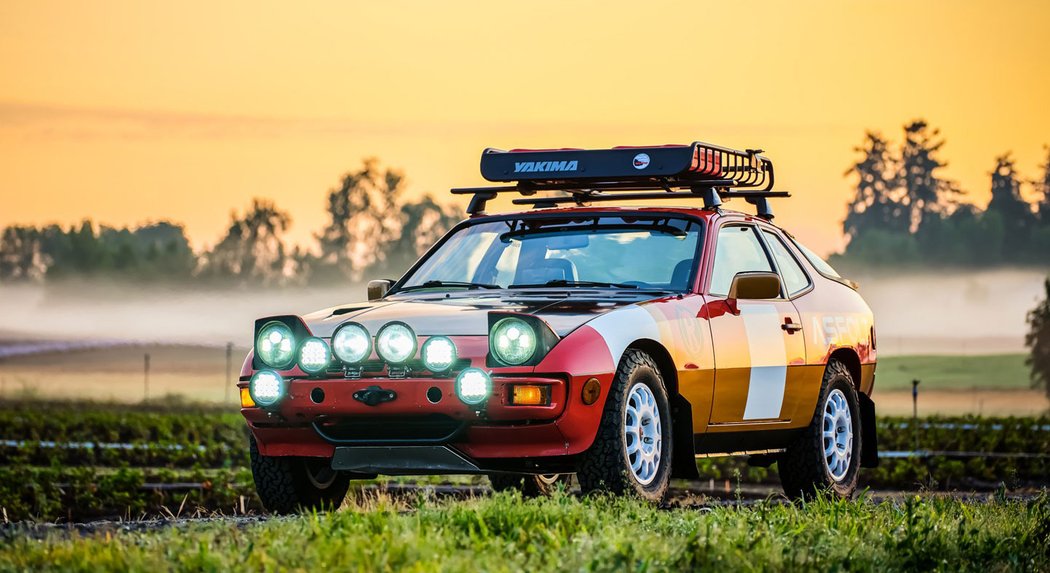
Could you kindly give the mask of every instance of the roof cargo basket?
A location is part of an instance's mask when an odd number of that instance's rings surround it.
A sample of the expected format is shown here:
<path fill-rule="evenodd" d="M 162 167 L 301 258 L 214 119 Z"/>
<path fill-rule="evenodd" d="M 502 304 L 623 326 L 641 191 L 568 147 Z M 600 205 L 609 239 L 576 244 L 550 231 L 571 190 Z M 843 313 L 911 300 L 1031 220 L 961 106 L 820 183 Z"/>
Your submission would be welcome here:
<path fill-rule="evenodd" d="M 452 189 L 452 193 L 473 195 L 467 210 L 472 215 L 483 213 L 487 201 L 502 193 L 515 193 L 525 196 L 512 202 L 541 208 L 573 203 L 581 205 L 594 202 L 694 198 L 701 200 L 706 208 L 716 209 L 725 198 L 740 197 L 757 206 L 759 217 L 773 219 L 767 198 L 790 196 L 787 192 L 773 191 L 774 173 L 772 162 L 757 149 L 737 150 L 699 142 L 686 145 L 670 145 L 650 147 L 617 147 L 599 150 L 568 149 L 530 150 L 519 149 L 507 151 L 486 148 L 481 157 L 481 173 L 487 180 L 495 182 L 514 182 L 513 186 Z M 531 197 L 541 191 L 560 191 L 560 196 Z"/>

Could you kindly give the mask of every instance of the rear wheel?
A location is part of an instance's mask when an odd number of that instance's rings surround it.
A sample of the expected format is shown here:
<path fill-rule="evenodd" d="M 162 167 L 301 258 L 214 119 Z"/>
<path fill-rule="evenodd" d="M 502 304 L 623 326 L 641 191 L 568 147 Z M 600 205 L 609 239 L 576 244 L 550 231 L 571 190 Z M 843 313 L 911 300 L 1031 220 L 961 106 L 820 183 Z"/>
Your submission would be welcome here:
<path fill-rule="evenodd" d="M 624 494 L 656 502 L 662 501 L 666 495 L 669 483 L 672 454 L 672 424 L 667 393 L 657 365 L 649 355 L 637 349 L 628 349 L 619 365 L 608 396 L 594 443 L 583 455 L 577 476 L 583 492 L 606 491 L 617 494 Z"/>
<path fill-rule="evenodd" d="M 255 437 L 250 436 L 250 458 L 252 472 L 258 495 L 265 509 L 272 513 L 285 514 L 303 510 L 325 510 L 339 508 L 349 488 L 350 475 L 330 469 L 331 460 L 326 458 L 262 456 L 259 452 Z"/>
<path fill-rule="evenodd" d="M 520 474 L 489 474 L 489 480 L 494 491 L 506 491 L 517 490 L 521 492 L 523 497 L 537 497 L 550 495 L 559 487 L 569 488 L 571 484 L 571 474 L 550 474 L 542 475 Z"/>
<path fill-rule="evenodd" d="M 832 359 L 826 368 L 819 400 L 813 419 L 802 435 L 778 457 L 778 469 L 785 492 L 790 498 L 812 498 L 819 490 L 844 498 L 852 497 L 857 486 L 861 456 L 861 423 L 858 398 L 850 371 L 840 362 Z"/>

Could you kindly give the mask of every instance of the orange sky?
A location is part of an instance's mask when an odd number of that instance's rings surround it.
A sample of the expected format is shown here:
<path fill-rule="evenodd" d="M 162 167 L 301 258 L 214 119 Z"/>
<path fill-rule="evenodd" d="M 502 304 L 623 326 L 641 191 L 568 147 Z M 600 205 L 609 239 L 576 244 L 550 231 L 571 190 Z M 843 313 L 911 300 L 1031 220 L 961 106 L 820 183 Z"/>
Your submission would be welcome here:
<path fill-rule="evenodd" d="M 943 130 L 948 170 L 981 206 L 987 201 L 988 173 L 997 154 L 1013 149 L 1023 174 L 1034 176 L 1050 134 L 1050 1 L 856 2 L 397 2 L 73 2 L 37 1 L 0 3 L 0 224 L 58 222 L 67 224 L 85 217 L 121 226 L 164 217 L 185 222 L 197 247 L 217 241 L 233 208 L 243 208 L 253 196 L 272 197 L 293 216 L 292 240 L 304 242 L 324 223 L 324 192 L 367 155 L 407 170 L 412 193 L 432 192 L 444 198 L 449 186 L 481 184 L 476 165 L 482 148 L 638 145 L 705 140 L 736 147 L 763 147 L 775 162 L 780 186 L 797 194 L 780 205 L 778 221 L 822 252 L 837 249 L 850 183 L 842 178 L 867 127 L 897 138 L 903 122 L 921 115 Z"/>

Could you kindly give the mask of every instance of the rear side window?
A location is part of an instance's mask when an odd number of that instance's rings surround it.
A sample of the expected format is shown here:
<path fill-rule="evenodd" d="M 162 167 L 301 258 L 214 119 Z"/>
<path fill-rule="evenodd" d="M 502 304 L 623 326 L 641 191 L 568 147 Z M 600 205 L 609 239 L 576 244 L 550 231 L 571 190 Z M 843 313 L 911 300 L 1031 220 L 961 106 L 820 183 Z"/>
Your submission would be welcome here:
<path fill-rule="evenodd" d="M 780 271 L 784 284 L 785 290 L 792 296 L 805 289 L 809 286 L 809 279 L 782 239 L 774 233 L 767 231 L 763 231 L 770 249 Z"/>
<path fill-rule="evenodd" d="M 818 255 L 797 241 L 793 239 L 794 244 L 819 273 L 835 278 L 841 278 L 841 275 L 832 267 Z"/>
<path fill-rule="evenodd" d="M 711 294 L 726 296 L 729 292 L 733 279 L 737 273 L 751 271 L 759 271 L 774 272 L 767 256 L 757 237 L 755 229 L 749 226 L 725 226 L 720 229 L 718 233 L 714 263 L 712 269 L 711 285 L 709 290 Z"/>

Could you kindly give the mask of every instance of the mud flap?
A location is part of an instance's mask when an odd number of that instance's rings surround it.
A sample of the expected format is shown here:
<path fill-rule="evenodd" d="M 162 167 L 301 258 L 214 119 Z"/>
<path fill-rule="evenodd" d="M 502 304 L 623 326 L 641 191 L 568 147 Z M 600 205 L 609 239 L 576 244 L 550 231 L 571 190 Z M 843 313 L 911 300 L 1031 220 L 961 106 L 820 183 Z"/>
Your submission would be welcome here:
<path fill-rule="evenodd" d="M 699 479 L 699 475 L 696 462 L 692 421 L 691 414 L 692 410 L 689 402 L 680 395 L 676 394 L 670 398 L 673 439 L 673 455 L 671 473 L 672 478 L 687 479 Z"/>
<path fill-rule="evenodd" d="M 871 398 L 862 393 L 858 393 L 861 418 L 862 450 L 861 453 L 861 467 L 869 468 L 873 468 L 879 465 L 877 440 L 875 406 Z"/>

